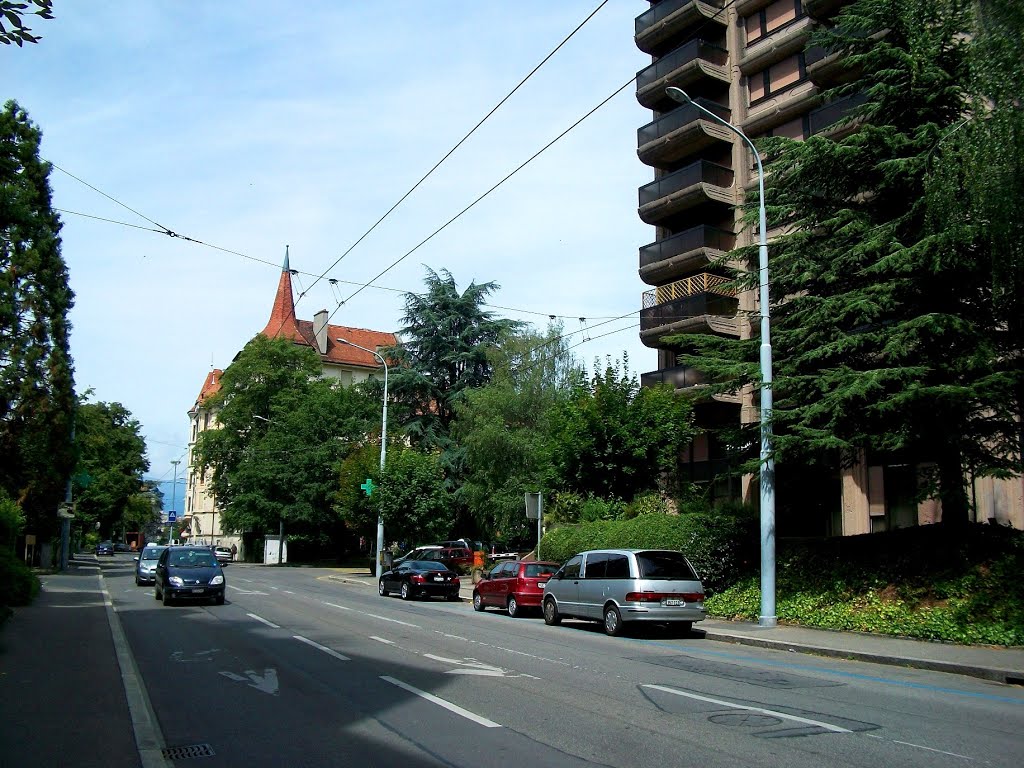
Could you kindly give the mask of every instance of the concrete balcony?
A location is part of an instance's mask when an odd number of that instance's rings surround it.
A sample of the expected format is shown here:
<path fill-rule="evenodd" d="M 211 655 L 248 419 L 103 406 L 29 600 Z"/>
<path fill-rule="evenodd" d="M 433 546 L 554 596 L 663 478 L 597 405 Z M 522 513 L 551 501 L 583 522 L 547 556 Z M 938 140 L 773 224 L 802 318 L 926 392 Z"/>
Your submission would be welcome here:
<path fill-rule="evenodd" d="M 806 81 L 797 84 L 788 89 L 761 101 L 750 108 L 740 127 L 749 137 L 757 137 L 774 127 L 804 114 L 815 101 L 819 93 L 819 88 L 812 82 Z"/>
<path fill-rule="evenodd" d="M 685 89 L 704 78 L 712 78 L 728 85 L 731 80 L 728 64 L 728 51 L 724 48 L 700 39 L 694 39 L 662 57 L 648 67 L 638 72 L 636 77 L 637 99 L 643 106 L 654 109 L 660 104 L 670 101 L 664 92 L 667 87 L 674 86 Z"/>
<path fill-rule="evenodd" d="M 803 49 L 816 23 L 807 16 L 796 20 L 779 29 L 772 32 L 763 39 L 746 48 L 741 55 L 739 64 L 741 72 L 746 75 L 759 71 Z"/>
<path fill-rule="evenodd" d="M 642 247 L 639 251 L 639 273 L 642 280 L 649 285 L 661 284 L 679 275 L 693 272 L 706 266 L 735 248 L 736 236 L 732 233 L 707 225 L 700 225 Z"/>
<path fill-rule="evenodd" d="M 677 392 L 704 386 L 707 382 L 705 374 L 696 368 L 684 366 L 678 366 L 671 368 L 663 369 L 641 374 L 640 381 L 642 387 L 650 387 L 660 384 L 668 384 Z M 714 395 L 713 399 L 720 402 L 739 403 L 740 399 L 738 394 L 730 393 L 726 394 Z"/>
<path fill-rule="evenodd" d="M 836 136 L 844 134 L 855 129 L 856 125 L 848 124 L 836 128 L 836 124 L 865 102 L 867 98 L 865 94 L 859 93 L 841 98 L 812 110 L 808 116 L 810 134 L 815 135 L 821 133 Z"/>
<path fill-rule="evenodd" d="M 834 15 L 849 0 L 804 0 L 803 6 L 806 13 L 816 19 L 827 19 Z"/>
<path fill-rule="evenodd" d="M 646 223 L 655 225 L 670 216 L 708 201 L 713 201 L 728 205 L 734 204 L 732 187 L 735 175 L 731 169 L 708 161 L 700 160 L 662 177 L 651 183 L 639 188 L 639 204 L 638 215 Z"/>
<path fill-rule="evenodd" d="M 714 23 L 726 28 L 728 24 L 728 14 L 723 10 L 724 0 L 664 0 L 636 17 L 635 22 L 635 41 L 638 48 L 646 53 L 653 54 L 675 38 L 679 37 L 699 23 Z"/>
<path fill-rule="evenodd" d="M 640 316 L 642 343 L 650 347 L 660 347 L 663 337 L 687 333 L 718 333 L 739 336 L 739 324 L 736 316 L 738 304 L 734 289 L 729 286 L 730 279 L 708 273 L 702 273 L 644 292 Z"/>
<path fill-rule="evenodd" d="M 717 142 L 732 143 L 735 137 L 728 129 L 711 119 L 691 103 L 678 107 L 639 129 L 637 133 L 638 156 L 641 161 L 650 166 L 657 167 L 674 164 L 687 157 L 698 153 Z M 713 101 L 697 97 L 697 103 L 730 123 L 732 110 Z"/>

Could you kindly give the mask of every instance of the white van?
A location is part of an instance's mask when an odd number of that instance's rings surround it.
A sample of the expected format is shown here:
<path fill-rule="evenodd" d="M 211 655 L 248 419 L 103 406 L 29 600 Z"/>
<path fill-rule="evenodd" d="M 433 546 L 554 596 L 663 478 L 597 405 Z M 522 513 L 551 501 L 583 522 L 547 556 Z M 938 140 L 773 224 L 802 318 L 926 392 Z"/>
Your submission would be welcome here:
<path fill-rule="evenodd" d="M 706 619 L 703 586 L 693 567 L 681 552 L 667 550 L 608 549 L 582 552 L 569 559 L 546 583 L 542 603 L 543 617 L 548 625 L 557 625 L 563 617 L 600 621 L 608 635 L 616 636 L 622 633 L 625 622 L 675 623 L 688 632 L 694 622 Z"/>

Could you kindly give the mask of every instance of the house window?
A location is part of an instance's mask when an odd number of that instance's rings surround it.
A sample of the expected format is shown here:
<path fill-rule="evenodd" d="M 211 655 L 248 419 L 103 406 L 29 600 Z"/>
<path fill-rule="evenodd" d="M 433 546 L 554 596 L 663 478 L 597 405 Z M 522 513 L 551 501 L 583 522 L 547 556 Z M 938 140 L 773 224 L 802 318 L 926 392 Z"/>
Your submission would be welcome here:
<path fill-rule="evenodd" d="M 804 54 L 800 52 L 778 62 L 767 68 L 748 77 L 748 83 L 749 103 L 752 105 L 758 101 L 778 93 L 783 90 L 806 80 L 806 73 L 804 61 Z"/>
<path fill-rule="evenodd" d="M 746 34 L 746 45 L 751 45 L 761 40 L 768 35 L 785 26 L 803 17 L 802 0 L 776 0 L 765 7 L 744 19 Z"/>

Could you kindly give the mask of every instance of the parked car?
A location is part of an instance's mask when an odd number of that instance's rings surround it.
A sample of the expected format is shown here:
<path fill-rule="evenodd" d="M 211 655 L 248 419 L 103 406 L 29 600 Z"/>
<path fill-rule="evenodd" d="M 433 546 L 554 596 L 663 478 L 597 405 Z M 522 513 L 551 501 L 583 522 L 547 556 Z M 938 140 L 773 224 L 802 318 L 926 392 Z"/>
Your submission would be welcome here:
<path fill-rule="evenodd" d="M 133 559 L 136 561 L 135 582 L 137 586 L 155 583 L 155 571 L 157 563 L 161 554 L 167 547 L 163 545 L 148 545 Z"/>
<path fill-rule="evenodd" d="M 473 553 L 465 547 L 447 547 L 439 545 L 428 545 L 416 548 L 400 558 L 395 559 L 392 564 L 392 569 L 407 561 L 432 561 L 441 563 L 448 568 L 457 571 L 460 567 L 469 568 L 473 563 Z"/>
<path fill-rule="evenodd" d="M 563 618 L 575 618 L 602 622 L 606 633 L 612 636 L 621 634 L 625 624 L 637 622 L 674 623 L 689 632 L 694 622 L 706 618 L 703 585 L 690 563 L 681 552 L 666 550 L 613 549 L 588 551 L 577 554 L 564 563 L 545 585 L 542 607 L 545 623 L 556 626 Z"/>
<path fill-rule="evenodd" d="M 496 607 L 506 609 L 510 617 L 520 616 L 525 608 L 540 608 L 545 584 L 551 575 L 558 571 L 559 565 L 553 562 L 532 562 L 515 560 L 498 563 L 475 585 L 473 595 L 473 605 L 475 610 L 482 611 L 489 607 Z"/>
<path fill-rule="evenodd" d="M 157 561 L 154 584 L 154 597 L 162 600 L 164 605 L 170 605 L 174 600 L 183 599 L 212 600 L 219 605 L 224 604 L 226 583 L 223 571 L 214 554 L 208 546 L 172 546 L 164 550 Z"/>
<path fill-rule="evenodd" d="M 115 552 L 121 552 L 126 553 L 131 551 L 130 547 L 127 543 L 121 542 L 115 542 L 113 545 Z"/>
<path fill-rule="evenodd" d="M 114 556 L 114 544 L 110 541 L 103 541 L 96 545 L 95 554 L 98 556 L 103 555 Z"/>
<path fill-rule="evenodd" d="M 459 600 L 460 579 L 458 574 L 438 561 L 424 561 L 410 560 L 402 563 L 396 567 L 382 573 L 379 582 L 379 595 L 386 596 L 393 592 L 398 592 L 404 600 L 411 600 L 418 597 L 442 596 L 451 601 Z"/>
<path fill-rule="evenodd" d="M 230 548 L 222 546 L 215 546 L 213 550 L 216 558 L 221 564 L 230 563 L 233 559 Z"/>

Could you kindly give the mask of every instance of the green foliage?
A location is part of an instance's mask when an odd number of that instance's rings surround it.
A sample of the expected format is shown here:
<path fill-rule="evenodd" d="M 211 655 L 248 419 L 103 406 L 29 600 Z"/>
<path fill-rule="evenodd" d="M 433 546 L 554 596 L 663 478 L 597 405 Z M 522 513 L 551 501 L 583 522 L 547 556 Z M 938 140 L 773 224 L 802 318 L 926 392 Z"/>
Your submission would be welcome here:
<path fill-rule="evenodd" d="M 75 439 L 79 454 L 72 493 L 76 503 L 76 524 L 91 532 L 99 522 L 99 533 L 103 538 L 112 539 L 114 530 L 122 527 L 126 513 L 131 510 L 132 519 L 137 519 L 143 510 L 152 518 L 152 502 L 138 498 L 143 482 L 143 474 L 150 469 L 144 440 L 140 433 L 141 425 L 121 403 L 87 402 L 88 391 L 80 400 L 77 408 Z"/>
<path fill-rule="evenodd" d="M 396 346 L 381 353 L 394 362 L 389 391 L 405 408 L 403 426 L 407 435 L 418 445 L 428 449 L 450 447 L 449 430 L 455 415 L 455 406 L 466 391 L 489 383 L 494 370 L 488 354 L 509 333 L 519 326 L 517 322 L 496 318 L 484 308 L 485 299 L 499 286 L 492 282 L 480 284 L 472 283 L 461 295 L 450 273 L 444 270 L 439 274 L 428 268 L 425 294 L 406 294 L 401 339 Z"/>
<path fill-rule="evenodd" d="M 17 537 L 24 528 L 25 520 L 24 514 L 15 502 L 7 496 L 4 491 L 0 488 L 0 550 L 8 550 L 13 551 Z"/>
<path fill-rule="evenodd" d="M 626 360 L 620 370 L 609 362 L 603 373 L 595 373 L 589 382 L 578 381 L 571 398 L 560 408 L 556 418 L 553 463 L 558 488 L 583 495 L 607 499 L 633 499 L 639 492 L 657 489 L 665 474 L 675 469 L 681 447 L 690 442 L 696 433 L 689 401 L 675 396 L 670 387 L 640 388 L 635 375 L 631 375 Z"/>
<path fill-rule="evenodd" d="M 21 47 L 26 43 L 37 43 L 40 38 L 31 33 L 31 28 L 25 25 L 24 15 L 36 15 L 43 19 L 53 19 L 52 10 L 52 0 L 0 0 L 0 43 L 7 45 L 14 44 Z M 28 11 L 33 5 L 37 10 Z M 6 25 L 10 26 L 9 30 Z"/>
<path fill-rule="evenodd" d="M 669 504 L 662 495 L 656 492 L 644 492 L 637 496 L 633 501 L 628 504 L 622 512 L 622 516 L 628 519 L 647 514 L 668 514 L 671 510 Z"/>
<path fill-rule="evenodd" d="M 564 561 L 577 552 L 598 548 L 645 548 L 678 550 L 684 553 L 697 571 L 709 595 L 725 589 L 744 577 L 757 567 L 758 549 L 758 527 L 755 519 L 707 512 L 702 514 L 668 515 L 660 513 L 646 514 L 627 520 L 600 521 L 556 528 L 546 533 L 541 542 L 541 553 L 545 560 Z"/>
<path fill-rule="evenodd" d="M 268 339 L 261 335 L 251 341 L 222 376 L 220 392 L 204 406 L 216 410 L 222 428 L 203 431 L 196 443 L 195 460 L 198 466 L 211 469 L 210 484 L 222 508 L 222 529 L 260 533 L 276 532 L 283 520 L 288 536 L 340 535 L 345 527 L 334 506 L 337 487 L 337 471 L 344 457 L 362 445 L 377 426 L 381 405 L 361 387 L 344 388 L 336 381 L 321 378 L 320 359 L 312 349 L 299 346 L 286 339 Z"/>
<path fill-rule="evenodd" d="M 30 568 L 7 549 L 3 547 L 0 551 L 0 625 L 10 616 L 10 607 L 24 606 L 30 604 L 39 591 L 40 587 L 40 581 Z"/>
<path fill-rule="evenodd" d="M 444 473 L 437 454 L 424 453 L 411 447 L 388 453 L 384 472 L 379 487 L 375 491 L 370 501 L 384 522 L 385 533 L 388 541 L 406 540 L 420 542 L 442 539 L 448 535 L 455 521 L 451 495 L 446 488 Z"/>
<path fill-rule="evenodd" d="M 1006 645 L 1024 645 L 1024 588 L 1018 576 L 1024 563 L 1024 532 L 998 526 L 974 524 L 952 534 L 938 525 L 847 538 L 795 543 L 782 541 L 778 554 L 776 612 L 780 622 L 832 629 L 870 632 L 952 642 Z M 707 600 L 708 611 L 716 616 L 754 621 L 760 610 L 759 580 L 753 575 Z"/>
<path fill-rule="evenodd" d="M 60 219 L 52 207 L 48 165 L 39 156 L 41 134 L 18 104 L 9 100 L 0 111 L 0 485 L 25 511 L 28 529 L 44 537 L 56 533 L 55 507 L 64 499 L 66 482 L 74 461 L 71 438 L 75 407 L 72 364 L 69 351 L 69 312 L 74 302 L 66 266 L 61 254 Z"/>
<path fill-rule="evenodd" d="M 378 487 L 380 483 L 379 458 L 380 454 L 379 446 L 368 443 L 355 449 L 342 460 L 338 473 L 338 489 L 335 495 L 335 510 L 350 531 L 373 541 L 376 535 L 377 513 L 371 501 L 361 486 L 369 479 Z"/>

